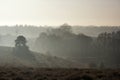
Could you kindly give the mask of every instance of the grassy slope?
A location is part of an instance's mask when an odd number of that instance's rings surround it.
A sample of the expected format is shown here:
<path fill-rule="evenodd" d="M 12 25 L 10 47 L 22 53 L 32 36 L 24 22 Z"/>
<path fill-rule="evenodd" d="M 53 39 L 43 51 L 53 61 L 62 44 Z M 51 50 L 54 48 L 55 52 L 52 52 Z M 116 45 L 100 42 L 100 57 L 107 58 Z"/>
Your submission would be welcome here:
<path fill-rule="evenodd" d="M 13 53 L 13 48 L 11 47 L 4 47 L 0 46 L 0 65 L 3 66 L 20 66 L 35 67 L 50 67 L 48 68 L 53 67 L 61 67 L 65 68 L 72 67 L 80 67 L 80 65 L 78 65 L 75 63 L 61 58 L 53 56 L 50 56 L 39 53 L 32 52 L 32 53 L 34 56 L 36 60 L 34 62 L 32 59 L 30 60 L 23 59 L 18 56 L 15 56 Z"/>

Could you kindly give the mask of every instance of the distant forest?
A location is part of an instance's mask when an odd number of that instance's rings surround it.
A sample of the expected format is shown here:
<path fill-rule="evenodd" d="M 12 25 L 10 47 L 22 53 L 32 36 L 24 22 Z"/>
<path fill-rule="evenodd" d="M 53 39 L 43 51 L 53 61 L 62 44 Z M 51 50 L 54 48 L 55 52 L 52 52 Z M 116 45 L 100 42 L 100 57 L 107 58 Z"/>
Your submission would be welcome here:
<path fill-rule="evenodd" d="M 12 46 L 17 35 L 24 35 L 26 38 L 27 36 L 28 44 L 29 45 L 31 50 L 39 52 L 50 55 L 58 56 L 75 61 L 81 63 L 88 63 L 101 64 L 105 64 L 105 66 L 112 67 L 120 67 L 120 61 L 119 63 L 120 53 L 120 27 L 118 26 L 108 26 L 97 27 L 93 26 L 86 27 L 80 26 L 71 26 L 67 24 L 64 24 L 59 27 L 52 27 L 48 26 L 44 27 L 27 26 L 17 25 L 12 27 L 4 26 L 0 27 L 0 45 L 3 46 Z"/>
<path fill-rule="evenodd" d="M 34 35 L 35 37 L 38 36 L 41 32 L 45 32 L 53 28 L 57 28 L 61 26 L 40 26 L 26 25 L 15 25 L 13 26 L 0 26 L 0 33 L 1 35 L 5 35 L 9 34 L 12 35 L 23 34 L 27 36 L 33 37 Z M 95 37 L 99 36 L 97 35 L 104 32 L 108 32 L 119 31 L 120 30 L 120 26 L 71 26 L 72 30 L 73 33 L 77 34 L 82 33 L 89 36 Z M 67 24 L 62 24 L 65 25 L 69 25 Z"/>

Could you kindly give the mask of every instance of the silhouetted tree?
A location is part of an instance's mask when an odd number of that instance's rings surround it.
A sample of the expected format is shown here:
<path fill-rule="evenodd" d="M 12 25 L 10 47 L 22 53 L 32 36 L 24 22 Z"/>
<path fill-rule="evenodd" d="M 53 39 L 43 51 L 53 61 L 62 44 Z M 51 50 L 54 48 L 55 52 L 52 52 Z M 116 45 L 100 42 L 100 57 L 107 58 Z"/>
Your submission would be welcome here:
<path fill-rule="evenodd" d="M 27 42 L 25 37 L 21 35 L 20 37 L 19 35 L 15 41 L 15 47 L 27 46 L 26 45 L 26 41 Z"/>
<path fill-rule="evenodd" d="M 33 54 L 31 54 L 31 52 L 26 44 L 27 42 L 26 38 L 24 36 L 20 35 L 20 37 L 19 35 L 15 41 L 15 45 L 14 52 L 17 57 L 28 60 L 32 60 L 35 61 L 35 58 Z"/>

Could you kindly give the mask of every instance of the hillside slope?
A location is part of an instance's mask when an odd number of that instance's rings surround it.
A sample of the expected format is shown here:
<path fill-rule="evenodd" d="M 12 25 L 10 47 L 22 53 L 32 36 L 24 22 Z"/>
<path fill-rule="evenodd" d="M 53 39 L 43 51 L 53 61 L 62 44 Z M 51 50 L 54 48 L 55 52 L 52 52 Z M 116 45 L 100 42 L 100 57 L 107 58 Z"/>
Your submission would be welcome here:
<path fill-rule="evenodd" d="M 32 52 L 32 51 L 30 52 L 31 54 L 27 54 L 27 58 L 28 56 L 29 58 L 30 59 L 26 58 L 24 58 L 24 56 L 25 55 L 22 55 L 23 57 L 18 56 L 16 56 L 13 52 L 14 48 L 10 47 L 2 47 L 1 45 L 0 50 L 0 66 L 12 66 L 25 67 L 23 66 L 28 67 L 40 67 L 55 68 L 59 67 L 64 68 L 76 68 L 81 67 L 81 66 L 73 62 L 69 61 L 65 59 L 60 58 L 55 56 L 45 55 L 40 53 Z M 31 55 L 35 58 L 34 59 L 31 57 L 30 56 Z M 22 53 L 20 54 L 26 54 L 26 53 Z"/>

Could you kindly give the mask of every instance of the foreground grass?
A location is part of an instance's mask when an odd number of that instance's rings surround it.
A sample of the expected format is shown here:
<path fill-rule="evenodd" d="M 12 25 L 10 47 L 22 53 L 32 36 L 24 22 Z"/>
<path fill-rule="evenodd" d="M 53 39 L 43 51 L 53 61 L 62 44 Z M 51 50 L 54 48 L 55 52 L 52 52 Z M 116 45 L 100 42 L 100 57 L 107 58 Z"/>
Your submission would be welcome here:
<path fill-rule="evenodd" d="M 0 80 L 120 80 L 120 69 L 116 70 L 110 69 L 98 70 L 100 69 L 73 69 L 57 68 L 22 68 L 10 67 L 4 68 L 6 67 L 0 67 Z"/>

